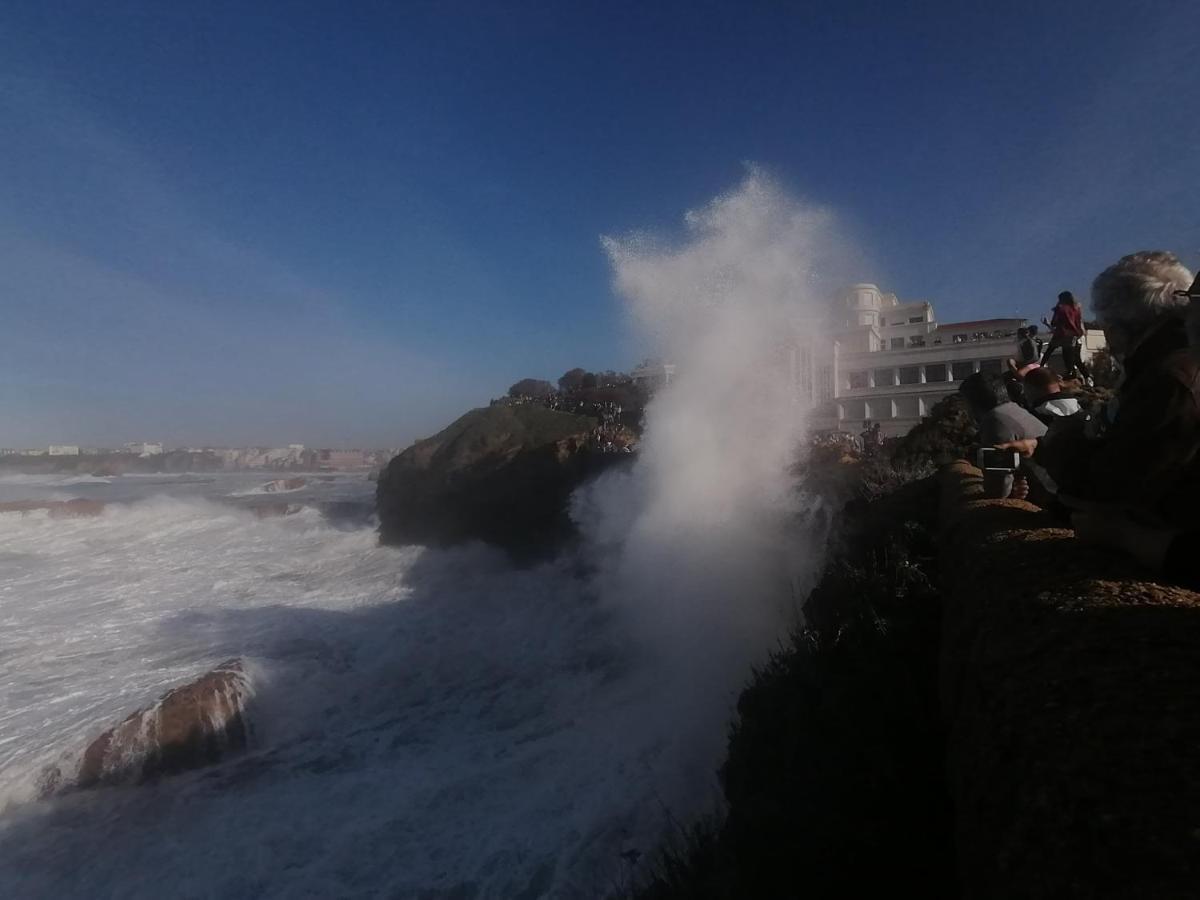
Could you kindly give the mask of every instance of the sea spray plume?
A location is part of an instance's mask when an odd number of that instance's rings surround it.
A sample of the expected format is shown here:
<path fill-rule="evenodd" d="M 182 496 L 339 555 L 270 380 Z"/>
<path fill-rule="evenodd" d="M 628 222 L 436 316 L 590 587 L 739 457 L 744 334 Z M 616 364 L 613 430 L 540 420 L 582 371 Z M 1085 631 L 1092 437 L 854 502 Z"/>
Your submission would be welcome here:
<path fill-rule="evenodd" d="M 805 410 L 797 404 L 788 378 L 787 353 L 806 322 L 820 318 L 825 292 L 817 273 L 836 251 L 829 214 L 799 203 L 760 170 L 751 170 L 740 187 L 687 216 L 687 238 L 679 246 L 664 246 L 641 236 L 603 239 L 614 270 L 616 288 L 627 301 L 638 330 L 677 366 L 678 377 L 650 402 L 639 458 L 632 473 L 604 479 L 579 499 L 577 510 L 588 536 L 610 556 L 599 587 L 605 597 L 626 611 L 645 656 L 659 663 L 660 702 L 653 715 L 678 715 L 676 733 L 698 775 L 713 772 L 724 736 L 721 721 L 729 715 L 738 688 L 797 610 L 799 595 L 819 560 L 819 543 L 800 521 L 805 504 L 789 472 L 803 443 Z"/>

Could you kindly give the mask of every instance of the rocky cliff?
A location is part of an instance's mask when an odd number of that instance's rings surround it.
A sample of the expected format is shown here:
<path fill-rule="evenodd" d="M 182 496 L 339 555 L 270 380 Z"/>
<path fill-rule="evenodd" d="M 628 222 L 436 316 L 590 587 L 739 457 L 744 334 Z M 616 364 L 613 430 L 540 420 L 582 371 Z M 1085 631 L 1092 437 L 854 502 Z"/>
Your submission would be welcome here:
<path fill-rule="evenodd" d="M 966 897 L 1195 897 L 1200 869 L 1200 595 L 1150 582 L 1130 563 L 1081 546 L 1070 531 L 1027 502 L 983 500 L 979 471 L 959 462 L 943 471 L 940 560 L 944 583 L 941 688 L 948 738 L 948 762 L 960 870 Z"/>
<path fill-rule="evenodd" d="M 383 543 L 443 545 L 478 539 L 503 548 L 519 559 L 531 559 L 548 553 L 575 533 L 566 508 L 571 493 L 582 481 L 608 467 L 630 458 L 629 454 L 598 453 L 589 448 L 596 419 L 529 405 L 498 405 L 470 411 L 435 436 L 418 442 L 391 460 L 379 476 L 376 497 Z"/>

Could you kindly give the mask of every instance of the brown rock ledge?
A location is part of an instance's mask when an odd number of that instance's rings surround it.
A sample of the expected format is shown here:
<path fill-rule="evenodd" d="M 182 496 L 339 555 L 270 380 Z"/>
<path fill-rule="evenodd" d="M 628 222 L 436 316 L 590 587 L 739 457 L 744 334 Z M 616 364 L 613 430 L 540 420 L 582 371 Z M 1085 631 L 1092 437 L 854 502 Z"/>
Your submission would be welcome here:
<path fill-rule="evenodd" d="M 1200 595 L 1154 582 L 1131 562 L 1081 545 L 1069 530 L 1029 503 L 983 499 L 980 471 L 962 461 L 943 469 L 940 556 L 945 601 L 940 687 L 948 734 L 948 766 L 964 895 L 970 897 L 1185 897 L 1200 891 Z"/>

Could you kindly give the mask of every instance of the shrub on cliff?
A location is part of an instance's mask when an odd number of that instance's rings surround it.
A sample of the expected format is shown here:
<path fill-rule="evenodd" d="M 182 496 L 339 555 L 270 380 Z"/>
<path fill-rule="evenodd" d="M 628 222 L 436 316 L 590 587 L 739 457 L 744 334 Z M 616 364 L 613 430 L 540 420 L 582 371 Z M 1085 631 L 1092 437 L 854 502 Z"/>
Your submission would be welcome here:
<path fill-rule="evenodd" d="M 563 374 L 558 380 L 558 386 L 560 391 L 564 393 L 568 393 L 581 387 L 583 379 L 588 373 L 582 368 L 576 367 Z"/>
<path fill-rule="evenodd" d="M 554 386 L 549 381 L 531 378 L 526 378 L 515 383 L 508 388 L 507 396 L 514 398 L 525 397 L 537 399 L 542 399 L 549 396 L 555 392 Z"/>
<path fill-rule="evenodd" d="M 683 834 L 685 843 L 661 855 L 641 896 L 647 900 L 684 898 L 879 896 L 907 892 L 933 897 L 954 895 L 953 864 L 937 686 L 939 603 L 933 575 L 932 518 L 937 505 L 935 479 L 907 480 L 903 472 L 885 478 L 877 471 L 875 479 L 896 485 L 885 494 L 864 490 L 843 512 L 838 548 L 804 608 L 806 621 L 754 676 L 741 696 L 721 776 L 729 811 L 723 825 L 701 825 Z"/>
<path fill-rule="evenodd" d="M 893 463 L 902 468 L 929 463 L 941 465 L 966 456 L 972 446 L 978 443 L 978 430 L 961 395 L 954 393 L 937 402 L 928 416 L 895 443 L 890 454 Z"/>

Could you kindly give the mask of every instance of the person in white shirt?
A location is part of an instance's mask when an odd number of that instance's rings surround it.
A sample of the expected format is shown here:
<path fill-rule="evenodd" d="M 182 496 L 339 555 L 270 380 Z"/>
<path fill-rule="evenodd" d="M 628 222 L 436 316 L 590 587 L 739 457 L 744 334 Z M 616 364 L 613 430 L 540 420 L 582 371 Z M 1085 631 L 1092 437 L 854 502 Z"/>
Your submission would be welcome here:
<path fill-rule="evenodd" d="M 1072 416 L 1081 412 L 1082 408 L 1077 398 L 1063 392 L 1062 378 L 1049 368 L 1042 366 L 1029 371 L 1023 379 L 1025 394 L 1030 409 L 1036 417 L 1048 425 L 1057 420 Z"/>

